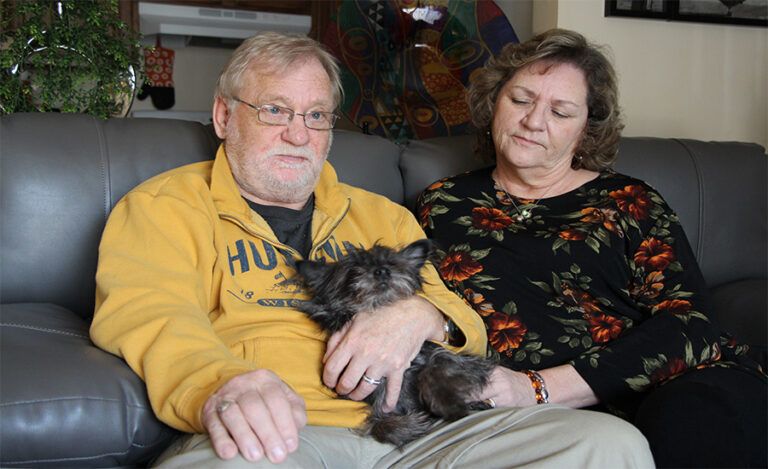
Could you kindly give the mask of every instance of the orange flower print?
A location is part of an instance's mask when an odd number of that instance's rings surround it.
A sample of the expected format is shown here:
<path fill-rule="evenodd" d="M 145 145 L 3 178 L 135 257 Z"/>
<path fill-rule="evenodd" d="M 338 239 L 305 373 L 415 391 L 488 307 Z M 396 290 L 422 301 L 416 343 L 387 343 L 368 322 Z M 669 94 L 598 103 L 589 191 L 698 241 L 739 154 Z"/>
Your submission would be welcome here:
<path fill-rule="evenodd" d="M 453 251 L 448 253 L 440 264 L 439 269 L 441 275 L 445 281 L 463 281 L 480 272 L 483 270 L 482 265 L 472 258 L 468 252 L 462 251 Z"/>
<path fill-rule="evenodd" d="M 583 216 L 580 221 L 593 224 L 601 224 L 609 231 L 623 237 L 623 232 L 616 222 L 618 218 L 618 214 L 615 210 L 609 209 L 600 209 L 592 207 L 589 207 L 581 210 Z"/>
<path fill-rule="evenodd" d="M 588 318 L 589 328 L 593 342 L 601 344 L 606 343 L 618 337 L 621 333 L 624 327 L 624 325 L 622 321 L 614 317 L 603 314 L 599 314 L 595 315 L 592 315 Z"/>
<path fill-rule="evenodd" d="M 610 197 L 614 199 L 620 210 L 631 215 L 635 220 L 642 220 L 647 218 L 649 209 L 653 203 L 643 187 L 638 185 L 630 185 L 621 190 L 613 191 L 609 193 Z"/>
<path fill-rule="evenodd" d="M 432 210 L 433 204 L 425 204 L 420 207 L 418 215 L 421 227 L 426 228 L 429 222 L 429 218 Z"/>
<path fill-rule="evenodd" d="M 562 282 L 560 285 L 563 297 L 567 303 L 573 306 L 578 306 L 583 313 L 588 314 L 601 313 L 602 311 L 595 300 L 594 300 L 590 294 L 580 290 L 573 289 L 571 285 L 566 282 Z"/>
<path fill-rule="evenodd" d="M 685 362 L 680 358 L 673 358 L 664 366 L 654 371 L 650 377 L 651 382 L 656 383 L 661 382 L 685 372 L 688 368 Z"/>
<path fill-rule="evenodd" d="M 496 197 L 500 204 L 507 206 L 508 206 L 512 205 L 512 201 L 511 198 L 505 191 L 501 190 L 496 190 L 496 194 L 495 192 Z"/>
<path fill-rule="evenodd" d="M 586 238 L 586 234 L 582 232 L 575 229 L 569 228 L 558 233 L 559 237 L 565 240 L 570 241 L 578 241 L 582 240 Z"/>
<path fill-rule="evenodd" d="M 481 316 L 486 317 L 496 312 L 493 306 L 490 302 L 486 302 L 485 298 L 482 294 L 478 293 L 471 289 L 465 289 L 463 293 L 464 297 L 472 308 Z"/>
<path fill-rule="evenodd" d="M 490 343 L 494 349 L 501 353 L 518 348 L 520 345 L 527 331 L 527 327 L 517 318 L 501 313 L 496 313 L 487 319 L 488 331 L 488 338 Z"/>
<path fill-rule="evenodd" d="M 663 271 L 670 263 L 675 261 L 675 256 L 672 247 L 655 238 L 651 238 L 643 241 L 634 256 L 634 261 L 637 266 L 642 267 L 648 270 Z"/>
<path fill-rule="evenodd" d="M 643 284 L 639 286 L 635 285 L 630 291 L 632 295 L 639 298 L 652 299 L 658 297 L 664 287 L 663 281 L 665 277 L 661 271 L 653 271 L 646 276 Z"/>
<path fill-rule="evenodd" d="M 504 229 L 512 223 L 512 219 L 500 210 L 494 208 L 476 207 L 472 211 L 472 226 L 480 230 L 493 231 Z"/>
<path fill-rule="evenodd" d="M 440 188 L 444 186 L 444 180 L 440 180 L 431 184 L 425 191 L 432 191 Z"/>
<path fill-rule="evenodd" d="M 686 300 L 673 299 L 671 300 L 665 300 L 657 304 L 653 309 L 654 312 L 667 311 L 673 314 L 684 314 L 688 313 L 691 309 L 692 305 L 690 301 Z"/>

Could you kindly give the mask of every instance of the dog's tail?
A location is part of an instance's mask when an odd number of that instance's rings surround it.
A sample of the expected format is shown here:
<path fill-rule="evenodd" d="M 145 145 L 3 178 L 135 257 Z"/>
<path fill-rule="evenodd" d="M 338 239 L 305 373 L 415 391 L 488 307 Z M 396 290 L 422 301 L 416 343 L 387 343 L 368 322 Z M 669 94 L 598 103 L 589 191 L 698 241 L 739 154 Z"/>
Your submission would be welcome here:
<path fill-rule="evenodd" d="M 434 416 L 422 411 L 416 411 L 411 413 L 401 414 L 386 414 L 378 415 L 372 414 L 367 421 L 363 430 L 365 434 L 370 434 L 373 438 L 380 442 L 392 444 L 399 448 L 412 441 L 426 434 L 437 420 Z"/>

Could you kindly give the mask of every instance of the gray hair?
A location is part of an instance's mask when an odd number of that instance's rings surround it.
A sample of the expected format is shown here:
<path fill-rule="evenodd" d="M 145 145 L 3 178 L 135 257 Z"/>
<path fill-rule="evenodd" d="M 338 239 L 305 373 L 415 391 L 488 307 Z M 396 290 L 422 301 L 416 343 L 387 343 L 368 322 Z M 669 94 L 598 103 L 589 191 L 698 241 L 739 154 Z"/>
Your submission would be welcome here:
<path fill-rule="evenodd" d="M 234 97 L 241 91 L 243 76 L 252 64 L 258 63 L 260 71 L 264 73 L 279 73 L 284 71 L 294 63 L 311 58 L 318 60 L 325 70 L 331 83 L 334 106 L 338 107 L 341 102 L 343 95 L 338 65 L 335 58 L 318 42 L 306 36 L 290 35 L 273 32 L 264 32 L 246 39 L 234 52 L 219 77 L 216 87 L 214 96 L 232 102 Z"/>

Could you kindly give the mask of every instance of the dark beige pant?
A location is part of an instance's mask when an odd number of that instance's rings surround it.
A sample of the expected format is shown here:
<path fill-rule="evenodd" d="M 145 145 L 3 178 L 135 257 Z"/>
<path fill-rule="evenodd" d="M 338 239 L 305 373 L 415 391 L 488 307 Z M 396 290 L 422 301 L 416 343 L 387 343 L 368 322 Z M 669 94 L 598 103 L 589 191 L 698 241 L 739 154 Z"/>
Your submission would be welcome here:
<path fill-rule="evenodd" d="M 299 449 L 280 465 L 273 465 L 266 458 L 254 463 L 239 457 L 226 461 L 217 458 L 206 435 L 191 435 L 182 439 L 166 451 L 157 461 L 160 468 L 328 468 L 332 469 L 361 468 L 497 468 L 526 467 L 566 469 L 571 468 L 653 468 L 653 460 L 646 441 L 637 429 L 623 420 L 604 413 L 571 409 L 555 405 L 541 405 L 527 408 L 501 408 L 475 413 L 458 421 L 438 427 L 428 435 L 407 445 L 400 451 L 389 445 L 380 443 L 368 437 L 362 437 L 347 428 L 308 426 L 301 431 Z"/>

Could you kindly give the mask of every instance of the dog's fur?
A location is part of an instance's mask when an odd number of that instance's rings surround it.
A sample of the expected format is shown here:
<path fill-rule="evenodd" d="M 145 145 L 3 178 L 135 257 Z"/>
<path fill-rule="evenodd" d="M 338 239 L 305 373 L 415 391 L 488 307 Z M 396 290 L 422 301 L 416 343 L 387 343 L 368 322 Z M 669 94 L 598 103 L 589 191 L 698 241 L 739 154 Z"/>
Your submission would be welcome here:
<path fill-rule="evenodd" d="M 400 447 L 423 435 L 440 419 L 451 421 L 465 416 L 469 411 L 489 408 L 486 404 L 475 400 L 487 383 L 494 365 L 491 361 L 476 356 L 458 355 L 430 342 L 425 342 L 420 351 L 404 374 L 403 383 L 396 409 L 388 414 L 382 411 L 386 395 L 385 381 L 364 400 L 371 405 L 370 415 L 362 430 L 363 434 L 369 434 L 379 441 L 393 444 Z M 336 263 L 297 261 L 297 271 L 314 298 L 298 307 L 330 334 L 340 330 L 359 312 L 368 312 L 413 295 L 420 290 L 423 282 L 420 271 L 433 254 L 432 245 L 428 240 L 419 240 L 400 250 L 377 245 L 368 250 L 354 249 Z"/>

